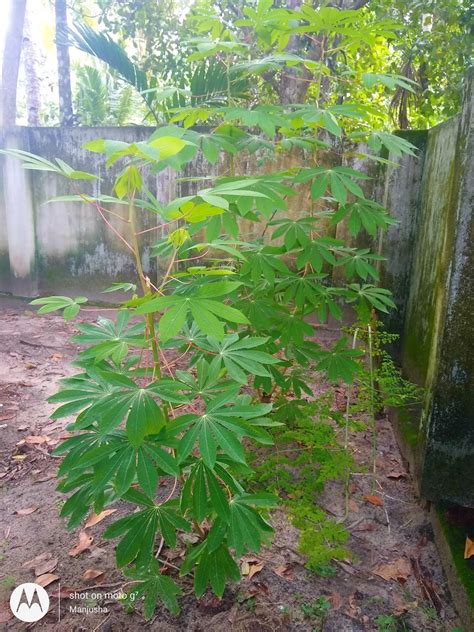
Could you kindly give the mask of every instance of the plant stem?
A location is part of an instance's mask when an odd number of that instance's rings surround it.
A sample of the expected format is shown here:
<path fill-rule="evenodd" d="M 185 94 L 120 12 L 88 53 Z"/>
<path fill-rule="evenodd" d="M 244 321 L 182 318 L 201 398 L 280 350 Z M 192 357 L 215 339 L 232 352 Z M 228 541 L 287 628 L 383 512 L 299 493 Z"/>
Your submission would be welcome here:
<path fill-rule="evenodd" d="M 353 385 L 351 385 L 347 392 L 347 396 L 345 418 L 344 441 L 344 448 L 347 452 L 348 449 L 349 437 L 349 415 L 351 399 L 353 392 Z M 349 467 L 346 468 L 345 487 L 345 511 L 344 520 L 346 520 L 348 516 L 349 512 L 349 493 L 350 471 Z M 359 328 L 356 328 L 354 334 L 352 344 L 352 349 L 355 349 Z"/>
<path fill-rule="evenodd" d="M 130 198 L 128 210 L 129 210 L 129 221 L 131 229 L 132 247 L 136 263 L 137 272 L 144 296 L 151 293 L 150 288 L 146 281 L 141 260 L 138 238 L 136 232 L 135 210 L 134 199 L 134 191 Z M 147 314 L 145 318 L 148 327 L 152 349 L 153 361 L 153 375 L 159 378 L 161 377 L 161 372 L 158 349 L 156 341 L 156 337 L 153 314 Z"/>
<path fill-rule="evenodd" d="M 372 427 L 372 462 L 373 474 L 372 491 L 375 491 L 376 475 L 376 466 L 377 444 L 376 426 L 374 397 L 375 389 L 374 375 L 373 356 L 372 328 L 369 323 L 368 328 L 369 358 L 370 391 L 370 412 Z"/>

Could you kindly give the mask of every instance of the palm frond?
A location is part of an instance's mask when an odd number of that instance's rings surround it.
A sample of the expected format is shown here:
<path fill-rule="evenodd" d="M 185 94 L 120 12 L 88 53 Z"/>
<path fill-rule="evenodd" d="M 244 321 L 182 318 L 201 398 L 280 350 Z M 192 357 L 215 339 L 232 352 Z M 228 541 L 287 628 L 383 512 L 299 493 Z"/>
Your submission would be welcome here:
<path fill-rule="evenodd" d="M 108 113 L 108 92 L 107 82 L 97 68 L 90 66 L 81 66 L 76 69 L 77 84 L 76 99 L 76 111 L 80 120 L 81 124 L 91 126 L 105 124 Z"/>
<path fill-rule="evenodd" d="M 213 105 L 226 103 L 229 96 L 238 98 L 242 98 L 247 91 L 248 85 L 248 81 L 242 77 L 240 73 L 237 77 L 230 77 L 230 82 L 228 83 L 227 71 L 224 65 L 218 61 L 214 60 L 208 62 L 202 62 L 196 68 L 191 78 L 190 84 L 191 94 L 191 106 L 196 106 L 206 104 Z"/>
<path fill-rule="evenodd" d="M 132 113 L 135 109 L 136 105 L 136 99 L 131 86 L 124 86 L 122 89 L 118 90 L 112 95 L 111 100 L 112 109 L 114 117 L 114 123 L 120 126 L 125 125 L 130 119 Z"/>
<path fill-rule="evenodd" d="M 73 27 L 69 27 L 66 33 L 60 34 L 60 37 L 66 37 L 69 44 L 91 55 L 107 64 L 110 68 L 117 72 L 120 77 L 132 86 L 141 94 L 147 105 L 151 109 L 152 102 L 153 98 L 148 91 L 150 86 L 145 72 L 136 66 L 128 56 L 124 49 L 111 38 L 107 34 L 96 31 L 88 25 L 83 23 L 78 23 Z"/>

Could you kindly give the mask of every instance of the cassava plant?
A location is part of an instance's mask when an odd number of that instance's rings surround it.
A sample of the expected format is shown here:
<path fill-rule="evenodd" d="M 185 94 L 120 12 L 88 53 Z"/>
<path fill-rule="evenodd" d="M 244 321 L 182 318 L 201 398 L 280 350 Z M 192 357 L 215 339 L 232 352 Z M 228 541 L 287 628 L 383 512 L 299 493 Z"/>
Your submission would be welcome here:
<path fill-rule="evenodd" d="M 258 100 L 255 93 L 269 64 L 275 73 L 315 67 L 314 62 L 283 52 L 293 27 L 299 35 L 303 24 L 287 21 L 285 32 L 273 38 L 273 25 L 262 20 L 257 33 L 264 43 L 252 50 L 227 30 L 198 48 L 197 56 L 222 65 L 227 75 L 228 97 L 216 103 L 202 103 L 173 111 L 171 124 L 154 131 L 148 141 L 131 143 L 100 139 L 86 144 L 84 149 L 104 155 L 107 166 L 121 166 L 110 196 L 95 196 L 87 189 L 61 199 L 87 203 L 111 226 L 135 260 L 137 276 L 107 289 L 130 293 L 113 319 L 101 318 L 94 324 L 78 324 L 74 340 L 84 348 L 77 357 L 78 374 L 63 380 L 61 388 L 49 401 L 59 404 L 53 418 L 74 417 L 68 428 L 71 434 L 55 451 L 64 457 L 59 469 L 61 491 L 70 495 L 60 512 L 76 528 L 92 509 L 96 512 L 124 500 L 129 511 L 105 530 L 103 537 L 117 539 L 116 561 L 129 578 L 128 588 L 144 598 L 144 615 L 151 617 L 158 600 L 177 613 L 180 590 L 175 572 L 162 562 L 163 547 L 188 546 L 178 574 L 194 574 L 194 592 L 199 598 L 209 586 L 220 598 L 228 581 L 239 580 L 238 558 L 249 551 L 257 553 L 272 533 L 268 512 L 277 499 L 267 493 L 248 493 L 242 483 L 249 478 L 245 450 L 253 444 L 271 445 L 274 430 L 285 423 L 281 400 L 313 394 L 306 378 L 308 371 L 322 371 L 332 380 L 350 382 L 359 368 L 360 351 L 343 337 L 329 350 L 313 341 L 315 326 L 331 316 L 340 320 L 344 303 L 384 312 L 394 306 L 388 291 L 377 286 L 379 255 L 332 236 L 336 224 L 346 221 L 353 236 L 363 231 L 372 237 L 394 222 L 380 205 L 366 198 L 359 183 L 368 176 L 340 162 L 328 167 L 321 150 L 327 148 L 344 153 L 344 123 L 371 138 L 372 108 L 351 103 L 322 107 L 309 95 L 307 103 L 279 104 L 276 99 Z M 163 205 L 146 185 L 147 175 L 167 168 L 185 174 L 191 192 Z M 167 236 L 155 242 L 152 253 L 160 262 L 159 282 L 154 283 L 142 264 L 142 214 L 152 214 L 159 232 L 166 226 Z M 74 169 L 61 160 L 52 161 L 21 151 L 11 151 L 29 168 L 56 172 L 76 184 L 99 177 Z M 76 317 L 85 298 L 48 297 L 35 300 L 41 313 L 62 309 L 66 320 Z M 385 132 L 376 134 L 378 141 L 400 151 L 413 151 L 408 143 Z M 215 176 L 194 177 L 195 161 L 208 161 Z M 122 234 L 106 218 L 124 207 Z M 292 150 L 292 166 L 278 169 L 276 158 Z M 334 285 L 331 272 L 336 267 L 344 269 L 347 282 Z M 249 91 L 236 97 L 232 89 L 232 81 L 245 81 Z M 299 195 L 298 209 L 288 210 L 295 193 L 308 190 L 308 196 Z M 252 228 L 250 237 L 241 230 L 243 219 Z M 271 412 L 274 401 L 280 402 L 278 417 Z M 192 127 L 205 120 L 205 132 Z"/>

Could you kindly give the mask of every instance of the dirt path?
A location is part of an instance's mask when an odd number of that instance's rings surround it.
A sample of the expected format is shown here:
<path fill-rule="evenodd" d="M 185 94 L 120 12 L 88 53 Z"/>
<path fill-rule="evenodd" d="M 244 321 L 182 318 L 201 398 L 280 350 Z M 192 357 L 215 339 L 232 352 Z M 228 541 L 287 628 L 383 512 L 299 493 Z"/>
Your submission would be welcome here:
<path fill-rule="evenodd" d="M 65 434 L 66 422 L 49 420 L 53 408 L 45 399 L 56 390 L 58 379 L 73 372 L 69 364 L 76 350 L 69 339 L 74 327 L 57 316 L 37 317 L 25 303 L 0 298 L 0 569 L 0 630 L 30 629 L 13 618 L 7 603 L 13 587 L 43 574 L 43 581 L 52 580 L 47 587 L 51 603 L 48 615 L 32 627 L 39 630 L 107 631 L 144 629 L 177 631 L 262 630 L 321 630 L 325 632 L 394 632 L 401 630 L 421 632 L 453 632 L 458 625 L 434 543 L 428 517 L 416 498 L 387 420 L 379 421 L 377 495 L 383 499 L 383 507 L 363 500 L 370 491 L 370 483 L 365 475 L 352 478 L 349 525 L 352 559 L 337 564 L 335 577 L 319 577 L 304 568 L 304 560 L 297 552 L 297 533 L 280 511 L 273 516 L 276 533 L 272 547 L 264 551 L 258 560 L 261 571 L 229 588 L 221 601 L 207 595 L 197 603 L 191 592 L 191 584 L 184 582 L 183 614 L 174 619 L 159 607 L 155 619 L 146 623 L 138 612 L 127 614 L 116 598 L 123 581 L 113 564 L 113 542 L 101 540 L 101 534 L 110 517 L 84 531 L 93 539 L 88 549 L 74 557 L 69 553 L 78 540 L 79 530 L 69 532 L 57 512 L 65 498 L 55 491 L 58 460 L 49 454 Z M 330 485 L 319 502 L 336 517 L 342 512 L 342 494 L 339 484 Z M 351 446 L 358 463 L 369 463 L 370 436 L 362 432 L 354 435 Z M 59 605 L 62 619 L 58 621 Z"/>

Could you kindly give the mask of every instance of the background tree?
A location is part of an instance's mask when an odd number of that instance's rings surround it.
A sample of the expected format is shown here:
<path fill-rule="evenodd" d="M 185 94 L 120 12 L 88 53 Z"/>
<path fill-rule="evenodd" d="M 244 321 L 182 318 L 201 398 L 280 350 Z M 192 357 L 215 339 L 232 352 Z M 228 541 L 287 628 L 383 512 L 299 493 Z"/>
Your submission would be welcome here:
<path fill-rule="evenodd" d="M 468 0 L 442 0 L 435 2 L 372 0 L 336 0 L 332 3 L 270 0 L 233 2 L 229 0 L 195 0 L 185 13 L 176 0 L 157 6 L 144 0 L 117 4 L 100 0 L 101 12 L 95 17 L 98 25 L 107 27 L 107 33 L 93 33 L 87 24 L 75 42 L 78 47 L 100 58 L 140 91 L 158 89 L 156 96 L 147 91 L 146 104 L 156 120 L 166 119 L 166 111 L 185 104 L 187 97 L 192 103 L 199 94 L 216 94 L 220 88 L 218 73 L 204 71 L 212 66 L 214 71 L 222 69 L 226 55 L 222 49 L 212 64 L 195 58 L 184 64 L 185 53 L 189 46 L 212 36 L 228 42 L 236 41 L 248 54 L 255 45 L 263 55 L 273 44 L 260 35 L 271 20 L 276 25 L 275 32 L 280 39 L 279 54 L 297 55 L 309 61 L 303 66 L 269 64 L 254 92 L 274 103 L 303 102 L 307 99 L 322 105 L 340 104 L 356 100 L 386 108 L 391 104 L 393 117 L 371 124 L 393 128 L 433 126 L 458 111 L 462 90 L 462 80 L 469 62 L 471 25 Z M 293 11 L 293 15 L 301 14 L 314 24 L 313 31 L 289 34 L 288 21 L 283 18 Z M 383 37 L 396 27 L 399 38 Z M 358 35 L 363 31 L 369 35 L 365 41 Z M 130 46 L 130 38 L 139 43 Z"/>
<path fill-rule="evenodd" d="M 417 85 L 414 93 L 399 87 L 392 101 L 393 117 L 398 127 L 429 127 L 456 114 L 460 109 L 467 66 L 472 65 L 473 59 L 474 12 L 472 2 L 467 0 L 371 0 L 369 8 L 379 18 L 387 14 L 402 25 L 397 39 L 389 51 L 381 56 L 385 72 L 394 72 L 416 81 Z"/>
<path fill-rule="evenodd" d="M 35 44 L 31 23 L 31 17 L 27 9 L 25 18 L 23 44 L 23 57 L 26 85 L 27 122 L 29 126 L 40 126 L 41 98 L 41 84 L 38 72 L 39 66 L 37 48 Z"/>
<path fill-rule="evenodd" d="M 26 0 L 11 0 L 9 26 L 6 34 L 2 70 L 2 79 L 0 109 L 0 124 L 5 127 L 11 126 L 16 124 L 17 99 L 17 87 L 22 45 L 26 5 Z"/>
<path fill-rule="evenodd" d="M 131 86 L 124 85 L 123 81 L 118 81 L 108 72 L 90 65 L 74 67 L 74 73 L 76 77 L 75 108 L 78 124 L 90 126 L 113 125 L 118 126 L 125 125 L 130 122 L 141 122 L 145 113 L 142 104 Z"/>
<path fill-rule="evenodd" d="M 59 104 L 60 114 L 60 125 L 72 125 L 73 119 L 71 81 L 69 49 L 66 39 L 63 34 L 67 31 L 67 9 L 66 0 L 55 0 L 56 47 L 57 55 L 58 79 Z"/>

